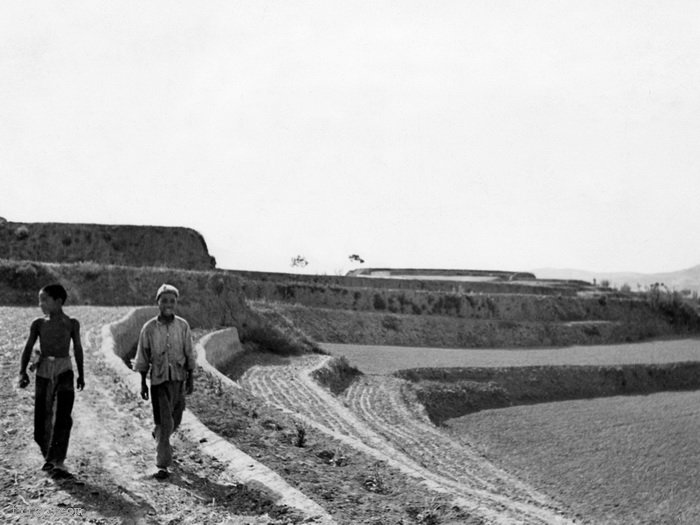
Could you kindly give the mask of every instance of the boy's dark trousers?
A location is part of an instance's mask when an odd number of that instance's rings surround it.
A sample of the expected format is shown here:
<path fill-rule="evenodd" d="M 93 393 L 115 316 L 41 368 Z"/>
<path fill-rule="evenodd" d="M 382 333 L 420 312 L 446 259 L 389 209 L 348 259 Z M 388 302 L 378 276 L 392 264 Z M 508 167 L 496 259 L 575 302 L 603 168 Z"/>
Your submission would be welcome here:
<path fill-rule="evenodd" d="M 157 445 L 156 467 L 161 468 L 167 468 L 171 466 L 172 460 L 172 448 L 170 442 L 170 435 L 180 426 L 185 405 L 185 381 L 167 381 L 157 385 L 151 385 L 151 396 L 155 426 L 154 433 Z"/>
<path fill-rule="evenodd" d="M 60 463 L 66 458 L 72 424 L 71 414 L 74 401 L 73 371 L 69 370 L 58 375 L 55 381 L 44 377 L 36 376 L 34 423 L 34 438 L 39 446 L 46 461 L 53 463 Z"/>

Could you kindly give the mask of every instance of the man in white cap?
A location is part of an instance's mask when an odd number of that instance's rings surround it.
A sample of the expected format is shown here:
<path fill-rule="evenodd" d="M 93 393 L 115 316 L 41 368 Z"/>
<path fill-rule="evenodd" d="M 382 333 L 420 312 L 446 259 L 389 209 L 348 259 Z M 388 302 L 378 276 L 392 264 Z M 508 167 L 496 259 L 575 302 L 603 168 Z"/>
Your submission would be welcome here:
<path fill-rule="evenodd" d="M 169 284 L 164 284 L 157 290 L 156 301 L 160 311 L 159 315 L 145 323 L 140 333 L 134 366 L 134 370 L 141 373 L 141 397 L 145 400 L 149 400 L 149 390 L 146 379 L 150 369 L 150 398 L 152 402 L 155 427 L 153 435 L 157 443 L 156 465 L 158 470 L 154 477 L 165 480 L 169 475 L 168 469 L 172 464 L 172 448 L 170 442 L 170 436 L 179 426 L 185 406 L 185 395 L 193 392 L 193 372 L 195 365 L 190 327 L 186 320 L 176 315 L 175 311 L 179 297 L 178 289 Z"/>

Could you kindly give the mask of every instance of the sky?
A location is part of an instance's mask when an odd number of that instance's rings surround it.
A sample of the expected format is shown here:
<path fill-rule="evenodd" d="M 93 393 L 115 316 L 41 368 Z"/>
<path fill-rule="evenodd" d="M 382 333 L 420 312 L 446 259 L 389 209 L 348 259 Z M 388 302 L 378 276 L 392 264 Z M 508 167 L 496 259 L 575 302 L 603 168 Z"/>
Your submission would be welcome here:
<path fill-rule="evenodd" d="M 2 0 L 0 8 L 0 215 L 10 221 L 190 226 L 203 235 L 220 268 L 292 272 L 291 259 L 300 254 L 309 262 L 305 273 L 339 274 L 357 266 L 348 255 L 360 254 L 366 267 L 461 268 L 522 271 L 545 267 L 652 273 L 677 270 L 700 264 L 700 205 L 700 3 L 694 1 L 596 0 L 424 0 L 95 1 L 51 2 Z"/>

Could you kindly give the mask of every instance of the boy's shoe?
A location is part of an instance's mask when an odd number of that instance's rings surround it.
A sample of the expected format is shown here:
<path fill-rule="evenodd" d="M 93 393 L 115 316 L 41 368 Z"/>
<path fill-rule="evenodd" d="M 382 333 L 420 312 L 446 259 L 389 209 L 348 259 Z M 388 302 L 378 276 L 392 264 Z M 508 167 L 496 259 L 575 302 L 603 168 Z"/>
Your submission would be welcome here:
<path fill-rule="evenodd" d="M 169 477 L 169 472 L 165 469 L 160 469 L 154 474 L 154 478 L 157 479 L 161 480 L 166 479 Z"/>
<path fill-rule="evenodd" d="M 53 463 L 49 462 L 45 462 L 41 468 L 42 471 L 46 471 L 46 472 L 50 471 L 54 469 L 54 467 Z"/>

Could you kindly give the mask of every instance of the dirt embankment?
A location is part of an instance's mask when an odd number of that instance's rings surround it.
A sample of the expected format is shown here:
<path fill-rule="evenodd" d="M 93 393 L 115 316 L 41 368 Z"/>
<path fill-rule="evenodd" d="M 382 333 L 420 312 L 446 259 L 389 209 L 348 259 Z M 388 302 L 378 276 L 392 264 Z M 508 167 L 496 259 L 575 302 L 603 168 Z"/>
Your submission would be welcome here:
<path fill-rule="evenodd" d="M 231 273 L 243 278 L 246 283 L 244 291 L 249 298 L 254 299 L 279 300 L 297 302 L 313 301 L 313 305 L 319 306 L 329 301 L 340 301 L 346 305 L 373 304 L 376 291 L 389 290 L 396 296 L 396 303 L 392 305 L 387 303 L 382 309 L 397 308 L 411 308 L 410 298 L 413 291 L 434 292 L 440 294 L 518 294 L 568 296 L 574 296 L 581 291 L 596 291 L 596 287 L 585 283 L 565 281 L 488 281 L 458 282 L 447 280 L 400 279 L 350 276 L 306 275 L 232 270 Z M 403 292 L 404 300 L 399 297 Z"/>
<path fill-rule="evenodd" d="M 288 326 L 277 327 L 248 307 L 242 292 L 240 279 L 226 272 L 214 271 L 193 271 L 163 268 L 144 267 L 108 266 L 91 263 L 59 264 L 22 261 L 0 261 L 0 304 L 23 306 L 36 305 L 38 289 L 52 282 L 62 282 L 68 291 L 68 305 L 137 306 L 155 304 L 155 292 L 162 283 L 167 282 L 176 286 L 180 291 L 178 311 L 195 328 L 236 327 L 242 341 L 264 348 L 284 346 L 287 353 L 300 353 L 317 350 L 314 344 Z"/>
<path fill-rule="evenodd" d="M 650 312 L 644 316 L 626 321 L 603 321 L 593 320 L 573 322 L 539 321 L 511 321 L 496 319 L 473 319 L 450 316 L 395 314 L 313 307 L 266 302 L 250 304 L 255 311 L 271 319 L 284 318 L 314 341 L 333 343 L 452 348 L 516 348 L 601 344 L 639 341 L 655 337 L 689 332 L 688 327 L 677 327 L 660 314 L 654 315 Z"/>
<path fill-rule="evenodd" d="M 559 346 L 579 344 L 599 344 L 636 341 L 662 336 L 700 332 L 700 319 L 696 312 L 663 303 L 655 304 L 640 297 L 541 295 L 533 290 L 529 293 L 466 293 L 433 289 L 400 289 L 378 286 L 374 288 L 277 281 L 251 281 L 240 272 L 183 270 L 166 268 L 105 265 L 96 263 L 47 263 L 24 261 L 0 260 L 0 303 L 10 305 L 35 305 L 37 289 L 51 282 L 60 281 L 69 289 L 69 304 L 122 305 L 141 305 L 151 303 L 154 292 L 162 282 L 169 282 L 180 288 L 182 295 L 180 310 L 193 326 L 211 327 L 234 326 L 240 330 L 241 339 L 262 335 L 256 326 L 283 326 L 288 329 L 284 335 L 303 345 L 305 337 L 321 342 L 469 348 Z M 349 284 L 356 278 L 346 278 Z"/>
<path fill-rule="evenodd" d="M 536 276 L 532 272 L 491 270 L 464 269 L 398 268 L 359 268 L 349 272 L 348 275 L 364 276 L 377 276 L 381 277 L 390 276 L 396 278 L 427 277 L 439 279 L 463 278 L 480 279 L 487 279 L 504 281 L 525 280 L 535 280 Z"/>
<path fill-rule="evenodd" d="M 21 261 L 0 261 L 0 303 L 6 305 L 31 306 L 36 305 L 38 291 L 42 286 L 57 281 L 63 283 L 68 292 L 68 305 L 90 304 L 106 306 L 155 305 L 155 292 L 162 283 L 167 282 L 176 286 L 180 291 L 179 311 L 194 326 L 210 327 L 225 326 L 244 326 L 258 318 L 246 306 L 238 279 L 221 272 L 190 271 L 166 268 L 114 266 L 91 263 L 62 264 Z"/>
<path fill-rule="evenodd" d="M 207 270 L 215 268 L 215 259 L 209 254 L 204 237 L 193 229 L 179 227 L 53 223 L 32 223 L 0 222 L 0 258 L 5 259 L 53 262 L 71 262 L 90 261 L 102 264 L 120 264 L 134 266 L 162 266 L 195 270 Z"/>
<path fill-rule="evenodd" d="M 414 279 L 396 279 L 389 277 L 369 277 L 356 274 L 337 275 L 294 274 L 274 272 L 258 272 L 247 270 L 227 270 L 247 281 L 250 285 L 246 292 L 251 299 L 272 299 L 271 294 L 290 295 L 289 287 L 293 288 L 302 287 L 375 288 L 399 290 L 418 290 L 448 292 L 485 293 L 533 293 L 543 295 L 574 295 L 581 290 L 595 290 L 595 286 L 581 281 L 552 280 L 516 281 L 481 281 L 459 282 L 447 279 L 422 279 L 418 276 Z"/>
<path fill-rule="evenodd" d="M 470 290 L 450 288 L 421 288 L 415 282 L 432 286 L 435 282 L 377 280 L 372 286 L 360 285 L 355 277 L 347 277 L 345 283 L 333 281 L 298 281 L 296 276 L 289 276 L 286 282 L 279 276 L 269 276 L 268 280 L 252 274 L 242 280 L 242 290 L 257 310 L 287 319 L 316 341 L 339 343 L 476 348 L 485 347 L 530 347 L 631 342 L 670 335 L 700 332 L 700 319 L 693 308 L 672 297 L 653 298 L 643 294 L 624 294 L 600 290 L 574 283 L 561 294 L 556 287 L 530 286 L 521 283 L 467 283 L 477 285 L 499 285 L 499 290 Z M 415 283 L 413 288 L 398 288 L 403 283 Z"/>
<path fill-rule="evenodd" d="M 534 292 L 529 288 L 527 292 L 503 291 L 499 293 L 435 290 L 402 290 L 390 287 L 376 286 L 372 288 L 300 283 L 257 283 L 243 279 L 242 290 L 248 299 L 278 302 L 317 308 L 372 312 L 384 314 L 401 314 L 456 317 L 464 319 L 493 320 L 512 322 L 565 322 L 600 321 L 645 322 L 659 316 L 658 308 L 641 296 L 616 294 L 582 295 L 559 295 Z"/>
<path fill-rule="evenodd" d="M 446 420 L 482 410 L 527 404 L 622 395 L 648 394 L 653 392 L 692 390 L 700 389 L 700 362 L 683 362 L 677 363 L 606 366 L 543 366 L 484 368 L 451 368 L 447 369 L 429 368 L 403 370 L 393 374 L 413 382 L 417 398 L 425 407 L 433 423 L 440 424 Z"/>

